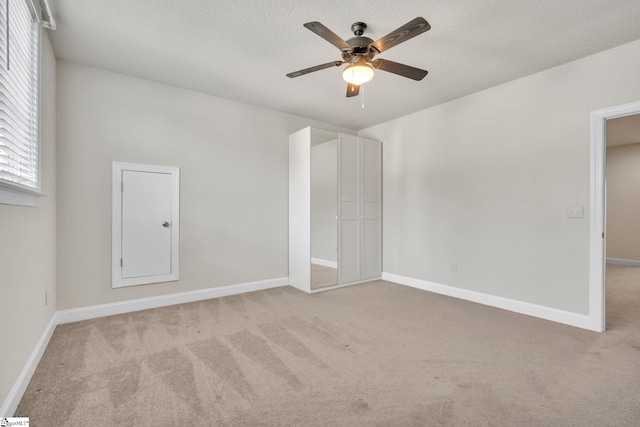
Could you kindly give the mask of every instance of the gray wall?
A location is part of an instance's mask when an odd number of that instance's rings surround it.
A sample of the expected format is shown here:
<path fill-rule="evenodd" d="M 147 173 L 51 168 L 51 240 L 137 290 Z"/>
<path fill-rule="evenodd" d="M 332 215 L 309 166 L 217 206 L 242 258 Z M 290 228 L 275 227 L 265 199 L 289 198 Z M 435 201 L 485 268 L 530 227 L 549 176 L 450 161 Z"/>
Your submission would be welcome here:
<path fill-rule="evenodd" d="M 47 196 L 40 199 L 40 205 L 36 208 L 0 204 L 0 303 L 1 307 L 0 340 L 2 347 L 0 354 L 0 405 L 3 403 L 52 317 L 56 307 L 56 286 L 55 282 L 56 268 L 56 169 L 55 156 L 56 146 L 55 99 L 56 95 L 55 60 L 47 34 L 43 33 L 42 40 L 41 73 L 41 176 L 42 190 Z M 48 293 L 49 304 L 45 307 L 45 292 Z"/>
<path fill-rule="evenodd" d="M 384 271 L 410 277 L 582 314 L 588 314 L 590 111 L 640 100 L 640 40 L 601 53 L 360 131 L 359 135 L 383 141 L 384 191 Z M 585 206 L 585 219 L 570 219 L 566 217 L 567 206 Z M 458 264 L 458 273 L 451 273 L 451 264 Z"/>
<path fill-rule="evenodd" d="M 613 258 L 636 261 L 640 262 L 640 143 L 613 147 L 607 149 L 606 183 L 607 187 L 607 225 L 606 254 L 607 258 Z"/>
<path fill-rule="evenodd" d="M 66 309 L 288 276 L 288 229 L 288 134 L 310 125 L 337 131 L 353 132 L 311 120 L 63 61 L 58 61 L 58 68 L 58 309 Z M 181 167 L 181 260 L 179 281 L 115 289 L 111 289 L 111 166 L 113 161 L 176 166 Z"/>

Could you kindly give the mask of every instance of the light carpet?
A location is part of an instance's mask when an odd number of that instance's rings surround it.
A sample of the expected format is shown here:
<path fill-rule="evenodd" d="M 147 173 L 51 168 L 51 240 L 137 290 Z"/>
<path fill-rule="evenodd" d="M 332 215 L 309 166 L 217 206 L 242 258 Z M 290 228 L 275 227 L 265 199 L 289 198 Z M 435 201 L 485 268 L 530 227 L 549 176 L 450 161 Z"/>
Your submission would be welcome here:
<path fill-rule="evenodd" d="M 15 415 L 30 417 L 31 426 L 168 426 L 181 425 L 208 426 L 640 426 L 640 269 L 609 265 L 608 294 L 608 332 L 600 334 L 381 281 L 309 295 L 287 287 L 80 322 L 58 326 Z"/>

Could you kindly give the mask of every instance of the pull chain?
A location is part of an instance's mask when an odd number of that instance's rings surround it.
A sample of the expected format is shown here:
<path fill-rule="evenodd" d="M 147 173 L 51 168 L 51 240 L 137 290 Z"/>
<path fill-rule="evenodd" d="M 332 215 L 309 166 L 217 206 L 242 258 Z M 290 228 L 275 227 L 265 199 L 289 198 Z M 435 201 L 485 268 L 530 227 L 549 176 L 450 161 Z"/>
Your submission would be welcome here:
<path fill-rule="evenodd" d="M 363 110 L 365 106 L 364 103 L 364 86 L 366 85 L 361 85 L 360 89 L 361 93 L 361 107 Z"/>

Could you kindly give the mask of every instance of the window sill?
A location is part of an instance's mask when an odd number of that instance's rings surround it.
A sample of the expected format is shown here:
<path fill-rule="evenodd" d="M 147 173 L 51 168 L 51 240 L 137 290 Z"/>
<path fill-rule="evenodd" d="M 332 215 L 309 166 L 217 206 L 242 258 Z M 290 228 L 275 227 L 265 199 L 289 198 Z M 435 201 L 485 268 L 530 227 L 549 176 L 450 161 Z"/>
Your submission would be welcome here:
<path fill-rule="evenodd" d="M 38 206 L 40 197 L 46 196 L 46 195 L 37 190 L 8 182 L 0 180 L 0 204 L 5 204 L 36 207 Z"/>

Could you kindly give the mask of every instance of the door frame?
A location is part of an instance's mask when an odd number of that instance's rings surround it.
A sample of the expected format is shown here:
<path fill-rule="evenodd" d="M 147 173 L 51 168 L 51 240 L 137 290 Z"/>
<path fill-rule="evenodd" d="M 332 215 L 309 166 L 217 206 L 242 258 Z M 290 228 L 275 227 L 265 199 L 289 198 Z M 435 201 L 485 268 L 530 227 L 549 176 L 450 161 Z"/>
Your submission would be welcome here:
<path fill-rule="evenodd" d="M 179 207 L 179 167 L 151 165 L 119 162 L 114 161 L 112 167 L 112 258 L 111 262 L 112 268 L 112 288 L 118 288 L 122 287 L 179 280 L 179 242 L 180 230 Z M 121 265 L 122 251 L 122 179 L 124 171 L 128 171 L 152 173 L 162 173 L 171 175 L 172 210 L 171 215 L 171 272 L 167 274 L 128 278 L 122 278 L 122 269 Z"/>
<path fill-rule="evenodd" d="M 604 333 L 606 326 L 605 291 L 605 278 L 606 252 L 605 248 L 606 238 L 605 232 L 606 224 L 606 199 L 605 195 L 606 181 L 606 120 L 623 117 L 640 113 L 640 102 L 630 103 L 592 111 L 590 115 L 591 132 L 590 149 L 590 263 L 590 285 L 589 298 L 590 302 L 589 313 L 590 329 Z"/>

